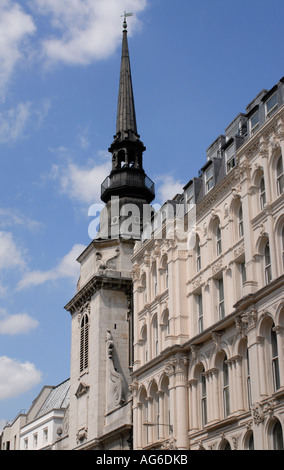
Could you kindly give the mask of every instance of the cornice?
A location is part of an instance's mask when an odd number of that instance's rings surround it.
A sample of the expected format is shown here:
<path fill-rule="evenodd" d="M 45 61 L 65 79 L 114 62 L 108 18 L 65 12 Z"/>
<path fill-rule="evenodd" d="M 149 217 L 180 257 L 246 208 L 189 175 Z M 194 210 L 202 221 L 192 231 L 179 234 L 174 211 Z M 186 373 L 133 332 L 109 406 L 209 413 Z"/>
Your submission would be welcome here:
<path fill-rule="evenodd" d="M 99 275 L 94 275 L 88 282 L 85 286 L 83 286 L 80 290 L 70 301 L 64 308 L 72 315 L 82 307 L 85 303 L 89 301 L 94 294 L 96 292 L 102 288 L 107 289 L 113 289 L 123 291 L 129 294 L 132 290 L 132 279 L 128 278 L 116 278 Z"/>

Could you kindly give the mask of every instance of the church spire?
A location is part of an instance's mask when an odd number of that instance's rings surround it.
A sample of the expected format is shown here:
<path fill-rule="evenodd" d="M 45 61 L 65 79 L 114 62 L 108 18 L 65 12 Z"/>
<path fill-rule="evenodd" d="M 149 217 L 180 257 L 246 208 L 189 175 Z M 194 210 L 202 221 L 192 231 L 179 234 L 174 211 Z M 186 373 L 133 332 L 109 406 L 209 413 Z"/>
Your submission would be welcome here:
<path fill-rule="evenodd" d="M 102 201 L 108 204 L 113 196 L 120 197 L 120 203 L 133 203 L 138 205 L 149 204 L 155 197 L 154 183 L 147 176 L 143 168 L 143 153 L 146 149 L 137 132 L 137 127 L 134 100 L 128 43 L 126 17 L 133 15 L 125 13 L 124 16 L 120 73 L 117 111 L 116 134 L 112 143 L 108 150 L 112 155 L 112 169 L 110 174 L 102 184 L 101 189 L 101 197 Z"/>
<path fill-rule="evenodd" d="M 128 44 L 127 33 L 126 13 L 123 25 L 123 35 L 122 48 L 121 63 L 120 76 L 118 100 L 117 118 L 116 135 L 120 135 L 121 138 L 125 137 L 125 133 L 129 138 L 132 134 L 137 135 L 137 127 L 133 91 Z"/>

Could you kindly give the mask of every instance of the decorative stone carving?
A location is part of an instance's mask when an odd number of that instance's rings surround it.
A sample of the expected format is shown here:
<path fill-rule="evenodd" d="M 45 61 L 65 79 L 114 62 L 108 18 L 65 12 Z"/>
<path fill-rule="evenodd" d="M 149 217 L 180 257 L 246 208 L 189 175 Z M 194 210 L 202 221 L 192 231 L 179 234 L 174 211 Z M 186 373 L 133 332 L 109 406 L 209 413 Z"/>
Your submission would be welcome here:
<path fill-rule="evenodd" d="M 110 330 L 107 330 L 106 335 L 106 344 L 107 366 L 107 373 L 106 377 L 107 383 L 106 382 L 107 394 L 107 407 L 108 411 L 112 410 L 115 407 L 117 407 L 122 404 L 124 400 L 123 395 L 123 376 L 115 370 L 113 359 L 114 342 L 113 341 L 112 335 Z"/>
<path fill-rule="evenodd" d="M 76 433 L 77 443 L 82 443 L 83 441 L 87 439 L 87 435 L 88 429 L 86 426 L 85 428 L 78 430 L 77 435 Z"/>
<path fill-rule="evenodd" d="M 111 270 L 116 270 L 117 266 L 116 259 L 119 255 L 120 253 L 120 249 L 118 248 L 116 248 L 115 253 L 115 255 L 105 261 L 102 259 L 102 255 L 100 252 L 96 252 L 96 261 L 98 273 L 102 273 L 106 270 L 110 269 Z"/>
<path fill-rule="evenodd" d="M 217 274 L 220 270 L 221 272 L 222 266 L 222 259 L 218 261 L 212 266 L 212 274 L 213 276 Z"/>
<path fill-rule="evenodd" d="M 264 420 L 264 414 L 259 404 L 257 404 L 253 406 L 251 411 L 252 413 L 253 422 L 257 425 L 261 424 Z"/>
<path fill-rule="evenodd" d="M 212 334 L 212 338 L 214 343 L 217 350 L 218 351 L 222 350 L 221 349 L 221 339 L 224 332 L 224 330 L 220 330 L 222 331 L 213 331 Z"/>
<path fill-rule="evenodd" d="M 169 450 L 175 450 L 177 449 L 176 442 L 176 438 L 175 440 L 173 436 L 172 436 L 167 440 L 168 441 L 163 444 L 162 449 Z"/>
<path fill-rule="evenodd" d="M 237 247 L 234 251 L 234 258 L 237 258 L 245 252 L 245 247 L 243 242 L 241 245 Z"/>

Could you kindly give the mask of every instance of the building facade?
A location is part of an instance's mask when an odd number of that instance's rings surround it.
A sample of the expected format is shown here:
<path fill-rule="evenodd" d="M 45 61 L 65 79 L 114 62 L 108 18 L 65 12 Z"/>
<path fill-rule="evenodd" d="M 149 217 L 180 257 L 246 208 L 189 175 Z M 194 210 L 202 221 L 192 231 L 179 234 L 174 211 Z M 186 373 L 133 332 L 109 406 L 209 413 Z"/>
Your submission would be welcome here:
<path fill-rule="evenodd" d="M 7 423 L 1 435 L 1 450 L 56 450 L 61 448 L 61 437 L 63 433 L 65 413 L 69 403 L 69 393 L 70 381 L 69 379 L 56 386 L 44 386 L 38 396 L 36 397 L 27 413 L 22 410 L 12 422 Z"/>
<path fill-rule="evenodd" d="M 167 226 L 173 222 L 165 216 L 160 231 L 136 243 L 133 258 L 134 314 L 134 365 L 132 374 L 134 449 L 166 448 L 189 449 L 283 449 L 284 409 L 284 299 L 283 295 L 284 267 L 284 189 L 283 164 L 284 142 L 284 109 L 283 102 L 284 80 L 282 79 L 271 91 L 263 90 L 248 106 L 245 113 L 238 116 L 207 150 L 207 160 L 198 177 L 191 180 L 184 188 L 184 192 L 167 203 L 173 206 L 188 204 L 186 210 L 195 205 L 196 225 L 192 226 L 184 219 L 185 237 L 195 232 L 195 244 L 182 243 L 177 233 L 168 238 Z"/>
<path fill-rule="evenodd" d="M 155 195 L 154 184 L 143 170 L 143 153 L 145 149 L 137 130 L 127 37 L 127 25 L 124 21 L 116 133 L 110 148 L 113 168 L 101 187 L 101 199 L 106 204 L 101 216 L 99 233 L 79 257 L 80 275 L 75 295 L 65 307 L 71 316 L 71 348 L 70 389 L 53 448 L 62 450 L 81 449 L 105 450 L 154 449 L 207 450 L 283 449 L 284 411 L 284 303 L 283 292 L 284 270 L 284 186 L 283 165 L 284 143 L 284 78 L 270 90 L 263 90 L 207 149 L 207 159 L 198 176 L 189 180 L 182 193 L 167 201 L 156 214 L 150 207 Z M 44 438 L 46 431 L 45 419 L 52 410 L 45 405 L 46 413 L 37 416 L 33 408 L 31 420 L 18 418 L 2 438 L 3 447 L 15 437 L 15 448 L 24 448 L 37 437 L 37 448 L 43 448 L 38 433 Z"/>

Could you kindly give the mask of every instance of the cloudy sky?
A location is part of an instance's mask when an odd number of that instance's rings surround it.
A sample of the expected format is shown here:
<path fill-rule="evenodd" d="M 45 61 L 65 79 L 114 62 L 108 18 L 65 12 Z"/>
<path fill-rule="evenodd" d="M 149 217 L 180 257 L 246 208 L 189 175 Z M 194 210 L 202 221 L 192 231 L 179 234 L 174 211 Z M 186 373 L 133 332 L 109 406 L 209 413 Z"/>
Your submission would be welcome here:
<path fill-rule="evenodd" d="M 198 171 L 206 160 L 206 149 L 263 88 L 270 89 L 284 75 L 282 38 L 284 5 L 283 0 L 177 0 L 0 0 L 0 334 L 0 426 L 6 420 L 11 420 L 23 409 L 27 410 L 43 385 L 56 385 L 69 377 L 70 355 L 70 317 L 63 307 L 74 295 L 79 272 L 76 258 L 90 242 L 88 208 L 99 201 L 100 185 L 110 169 L 110 155 L 107 150 L 112 141 L 115 128 L 123 11 L 135 13 L 128 21 L 130 51 L 138 126 L 138 130 L 147 149 L 144 155 L 144 165 L 147 173 L 156 183 L 157 203 L 175 195 Z"/>

